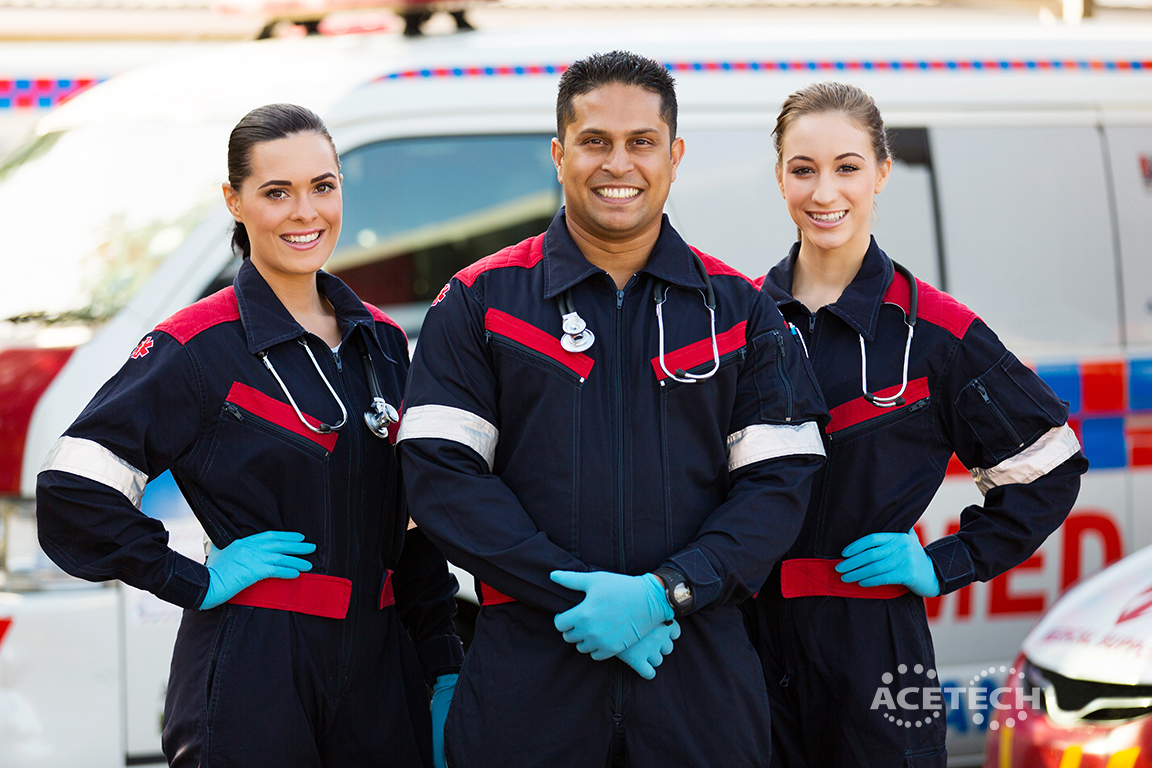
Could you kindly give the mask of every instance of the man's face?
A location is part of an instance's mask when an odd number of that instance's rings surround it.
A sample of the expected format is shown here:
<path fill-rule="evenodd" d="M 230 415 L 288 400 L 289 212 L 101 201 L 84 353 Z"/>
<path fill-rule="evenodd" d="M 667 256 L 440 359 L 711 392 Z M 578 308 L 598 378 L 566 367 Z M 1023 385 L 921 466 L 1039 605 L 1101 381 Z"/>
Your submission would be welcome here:
<path fill-rule="evenodd" d="M 684 140 L 671 137 L 670 129 L 660 115 L 661 96 L 637 86 L 614 83 L 576 97 L 573 101 L 575 118 L 566 128 L 563 142 L 553 139 L 552 153 L 559 181 L 563 185 L 568 225 L 574 227 L 587 237 L 606 244 L 625 244 L 659 228 L 664 205 L 684 151 Z"/>

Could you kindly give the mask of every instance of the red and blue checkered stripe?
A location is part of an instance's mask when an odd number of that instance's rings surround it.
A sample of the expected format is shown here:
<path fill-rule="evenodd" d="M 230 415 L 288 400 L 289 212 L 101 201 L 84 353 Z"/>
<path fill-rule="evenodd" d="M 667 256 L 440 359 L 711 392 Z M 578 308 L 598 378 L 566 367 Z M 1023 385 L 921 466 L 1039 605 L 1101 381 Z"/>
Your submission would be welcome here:
<path fill-rule="evenodd" d="M 48 109 L 57 105 L 106 78 L 85 77 L 81 78 L 0 78 L 0 110 Z"/>
<path fill-rule="evenodd" d="M 664 66 L 674 73 L 693 72 L 791 72 L 795 71 L 828 72 L 905 72 L 909 73 L 933 71 L 976 72 L 995 72 L 1014 71 L 1112 73 L 1121 72 L 1152 73 L 1152 59 L 986 59 L 874 60 L 837 59 L 831 60 L 693 61 L 664 62 Z M 376 78 L 376 82 L 398 80 L 551 75 L 562 74 L 568 63 L 549 64 L 452 67 L 410 69 L 387 73 Z"/>
<path fill-rule="evenodd" d="M 1152 467 L 1152 358 L 1065 364 L 1044 364 L 1035 366 L 1035 370 L 1057 395 L 1070 404 L 1069 424 L 1076 433 L 1093 470 L 1138 467 Z M 948 469 L 949 474 L 968 474 L 954 457 Z"/>

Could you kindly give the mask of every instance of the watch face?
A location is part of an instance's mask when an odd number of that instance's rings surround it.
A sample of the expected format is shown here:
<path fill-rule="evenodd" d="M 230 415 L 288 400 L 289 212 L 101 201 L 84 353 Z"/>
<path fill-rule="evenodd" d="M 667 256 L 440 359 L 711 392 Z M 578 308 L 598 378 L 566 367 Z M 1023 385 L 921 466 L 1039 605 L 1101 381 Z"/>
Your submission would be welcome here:
<path fill-rule="evenodd" d="M 678 583 L 673 589 L 673 599 L 679 604 L 683 605 L 689 603 L 692 598 L 691 589 L 686 583 Z"/>

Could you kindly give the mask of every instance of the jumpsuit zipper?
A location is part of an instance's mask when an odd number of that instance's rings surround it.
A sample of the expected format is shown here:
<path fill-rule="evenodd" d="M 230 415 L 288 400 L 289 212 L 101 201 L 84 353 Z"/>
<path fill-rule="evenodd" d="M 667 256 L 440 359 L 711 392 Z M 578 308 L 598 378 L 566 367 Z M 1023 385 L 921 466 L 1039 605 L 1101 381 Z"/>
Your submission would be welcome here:
<path fill-rule="evenodd" d="M 221 412 L 238 422 L 249 423 L 256 429 L 286 441 L 300 448 L 305 451 L 321 457 L 327 456 L 329 452 L 323 447 L 310 440 L 263 417 L 241 408 L 234 403 L 226 401 L 222 407 Z"/>
<path fill-rule="evenodd" d="M 1018 448 L 1023 446 L 1023 442 L 1014 428 L 995 402 L 991 399 L 986 389 L 981 381 L 975 380 L 975 386 L 981 397 L 1005 430 L 1009 435 Z"/>
<path fill-rule="evenodd" d="M 619 573 L 627 573 L 625 547 L 626 542 L 624 512 L 624 467 L 623 392 L 623 330 L 622 309 L 625 290 L 617 288 L 616 293 L 616 310 L 614 384 L 616 407 L 615 421 L 616 429 L 617 477 L 617 519 L 618 551 L 617 564 Z M 622 729 L 623 713 L 623 663 L 617 663 L 613 670 L 613 688 L 614 694 L 613 719 L 614 727 L 618 730 Z M 626 286 L 632 282 L 631 278 Z"/>
<path fill-rule="evenodd" d="M 791 383 L 786 374 L 785 369 L 785 344 L 783 336 L 779 333 L 773 330 L 777 346 L 777 374 L 784 392 L 785 396 L 784 400 L 786 404 L 785 413 L 785 422 L 792 422 L 792 407 L 793 399 Z"/>

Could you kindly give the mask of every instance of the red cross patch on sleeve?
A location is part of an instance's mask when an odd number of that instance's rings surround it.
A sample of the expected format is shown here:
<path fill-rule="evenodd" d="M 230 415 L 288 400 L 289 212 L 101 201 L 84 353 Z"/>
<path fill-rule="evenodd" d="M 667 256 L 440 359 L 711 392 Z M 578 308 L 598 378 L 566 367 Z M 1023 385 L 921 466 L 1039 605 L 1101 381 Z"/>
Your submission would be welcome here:
<path fill-rule="evenodd" d="M 450 289 L 451 283 L 449 282 L 443 287 L 435 299 L 430 306 L 436 306 L 445 296 Z"/>
<path fill-rule="evenodd" d="M 147 355 L 154 343 L 150 335 L 140 342 L 131 354 L 131 359 L 136 359 L 141 358 Z"/>

